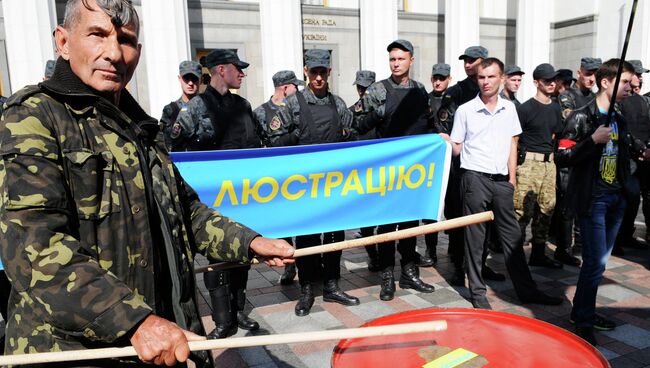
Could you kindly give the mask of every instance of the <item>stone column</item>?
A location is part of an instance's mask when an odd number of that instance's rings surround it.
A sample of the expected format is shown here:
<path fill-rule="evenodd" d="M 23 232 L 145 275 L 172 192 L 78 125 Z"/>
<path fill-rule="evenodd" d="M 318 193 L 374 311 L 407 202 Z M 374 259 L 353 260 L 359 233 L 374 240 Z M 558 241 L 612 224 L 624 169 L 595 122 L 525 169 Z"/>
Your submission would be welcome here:
<path fill-rule="evenodd" d="M 524 102 L 535 94 L 536 90 L 534 85 L 532 76 L 534 68 L 541 63 L 550 63 L 550 15 L 554 13 L 549 8 L 553 4 L 550 2 L 529 1 L 521 0 L 518 3 L 518 11 L 516 25 L 516 64 L 526 73 L 522 77 L 522 83 L 517 95 L 519 101 Z"/>
<path fill-rule="evenodd" d="M 163 107 L 171 101 L 179 98 L 182 92 L 177 76 L 180 62 L 191 59 L 188 18 L 187 0 L 141 0 L 141 14 L 140 12 L 142 28 L 140 32 L 143 46 L 143 51 L 146 55 L 145 59 L 148 84 L 147 91 L 149 95 L 149 112 L 153 117 L 160 118 Z"/>
<path fill-rule="evenodd" d="M 360 14 L 360 35 L 361 69 L 370 70 L 374 71 L 378 80 L 384 79 L 390 76 L 390 69 L 388 63 L 388 55 L 386 48 L 391 42 L 398 38 L 398 33 L 397 24 L 398 18 L 396 1 L 392 0 L 359 0 Z"/>
<path fill-rule="evenodd" d="M 294 71 L 298 79 L 302 79 L 304 75 L 303 70 L 303 44 L 302 21 L 300 0 L 276 0 L 272 1 L 259 1 L 261 35 L 263 80 L 265 101 L 273 94 L 274 90 L 272 79 L 273 74 L 281 70 L 290 70 Z"/>
<path fill-rule="evenodd" d="M 26 85 L 38 83 L 43 79 L 46 61 L 55 58 L 55 47 L 52 33 L 56 26 L 56 10 L 54 0 L 3 0 L 2 2 L 10 83 L 12 94 Z"/>
<path fill-rule="evenodd" d="M 444 18 L 445 32 L 445 51 L 444 60 L 451 66 L 452 84 L 466 78 L 462 61 L 457 59 L 464 52 L 467 47 L 472 46 L 479 45 L 480 40 L 479 35 L 479 2 L 472 0 L 445 0 Z"/>

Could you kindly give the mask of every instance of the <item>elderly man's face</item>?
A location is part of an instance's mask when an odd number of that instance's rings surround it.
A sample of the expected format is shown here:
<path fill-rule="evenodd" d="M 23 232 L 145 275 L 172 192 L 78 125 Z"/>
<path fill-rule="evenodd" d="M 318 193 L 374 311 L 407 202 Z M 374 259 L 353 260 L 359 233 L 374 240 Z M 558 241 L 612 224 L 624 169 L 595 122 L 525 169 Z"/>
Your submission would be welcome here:
<path fill-rule="evenodd" d="M 120 27 L 116 27 L 108 16 L 98 7 L 94 1 L 88 1 L 92 11 L 80 4 L 78 22 L 65 28 L 58 26 L 56 32 L 57 46 L 63 58 L 69 60 L 72 71 L 87 85 L 105 95 L 117 96 L 130 80 L 139 61 L 141 46 L 138 42 L 138 38 L 135 26 L 131 24 Z"/>

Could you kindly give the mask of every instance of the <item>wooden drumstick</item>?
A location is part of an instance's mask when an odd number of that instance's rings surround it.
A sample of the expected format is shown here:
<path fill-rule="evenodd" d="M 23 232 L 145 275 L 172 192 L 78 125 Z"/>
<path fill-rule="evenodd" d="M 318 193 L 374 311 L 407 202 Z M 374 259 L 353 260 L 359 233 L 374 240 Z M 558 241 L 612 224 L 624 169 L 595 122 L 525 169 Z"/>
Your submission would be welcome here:
<path fill-rule="evenodd" d="M 344 329 L 282 334 L 232 338 L 213 340 L 193 341 L 188 343 L 191 351 L 220 349 L 282 344 L 297 343 L 379 336 L 442 331 L 447 329 L 447 323 L 443 320 L 434 321 Z M 135 349 L 130 347 L 92 349 L 57 352 L 52 352 L 5 356 L 0 356 L 0 366 L 48 363 L 137 356 Z"/>
<path fill-rule="evenodd" d="M 393 241 L 411 237 L 453 229 L 493 220 L 494 216 L 492 210 L 479 213 L 460 217 L 421 226 L 410 228 L 388 233 L 334 243 L 295 250 L 294 254 L 294 258 L 311 255 L 371 245 L 388 241 Z M 220 270 L 244 266 L 249 264 L 231 263 L 224 263 L 212 264 L 205 266 L 195 268 L 195 273 L 201 273 L 216 270 Z M 260 263 L 257 259 L 253 259 L 252 264 Z"/>

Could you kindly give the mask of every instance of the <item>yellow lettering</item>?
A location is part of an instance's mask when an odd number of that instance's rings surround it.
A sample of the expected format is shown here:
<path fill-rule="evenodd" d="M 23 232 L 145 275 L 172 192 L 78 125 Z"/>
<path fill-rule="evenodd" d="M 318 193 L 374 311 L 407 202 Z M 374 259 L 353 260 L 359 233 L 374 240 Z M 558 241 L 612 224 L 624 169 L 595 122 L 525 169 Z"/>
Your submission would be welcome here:
<path fill-rule="evenodd" d="M 402 186 L 403 185 L 405 181 L 405 177 L 404 166 L 399 166 L 398 169 L 398 176 L 396 189 L 399 190 L 401 190 Z"/>
<path fill-rule="evenodd" d="M 307 179 L 302 175 L 292 175 L 286 179 L 283 183 L 281 188 L 281 192 L 283 196 L 289 200 L 297 200 L 305 194 L 306 190 L 302 189 L 294 193 L 290 193 L 288 187 L 292 182 L 297 181 L 303 184 L 307 183 Z"/>
<path fill-rule="evenodd" d="M 213 207 L 219 207 L 223 200 L 225 195 L 228 194 L 230 201 L 232 205 L 238 205 L 238 201 L 235 192 L 234 186 L 231 180 L 227 180 L 222 183 L 219 192 L 213 204 Z"/>
<path fill-rule="evenodd" d="M 265 203 L 271 201 L 277 194 L 279 189 L 279 185 L 275 178 L 271 177 L 263 177 L 256 182 L 253 188 L 253 197 L 257 202 L 261 203 Z M 271 191 L 268 195 L 264 196 L 260 196 L 260 188 L 266 184 L 271 185 Z"/>
<path fill-rule="evenodd" d="M 414 189 L 420 186 L 424 182 L 426 175 L 426 171 L 425 167 L 421 164 L 415 164 L 407 170 L 406 175 L 405 181 L 406 185 L 409 189 Z M 418 171 L 419 175 L 418 181 L 414 182 L 410 179 L 414 171 Z"/>
<path fill-rule="evenodd" d="M 328 172 L 325 181 L 324 193 L 325 197 L 330 197 L 331 195 L 331 189 L 340 186 L 343 181 L 343 174 L 340 172 Z"/>
<path fill-rule="evenodd" d="M 395 167 L 391 165 L 390 167 L 389 165 L 389 176 L 388 191 L 392 191 L 395 183 Z"/>
<path fill-rule="evenodd" d="M 326 174 L 322 173 L 315 173 L 309 175 L 309 179 L 312 180 L 312 183 L 311 198 L 316 198 L 318 194 L 318 186 L 320 179 L 324 178 Z"/>
<path fill-rule="evenodd" d="M 430 187 L 432 186 L 433 182 L 432 183 L 433 179 L 435 170 L 435 163 L 430 163 L 429 166 L 428 179 L 427 186 Z"/>
<path fill-rule="evenodd" d="M 353 169 L 347 177 L 342 190 L 341 195 L 346 196 L 349 191 L 355 191 L 359 194 L 364 194 L 363 186 L 360 181 L 357 169 Z"/>
<path fill-rule="evenodd" d="M 250 186 L 250 179 L 243 179 L 242 188 L 242 205 L 248 204 L 250 196 L 254 195 Z"/>
<path fill-rule="evenodd" d="M 384 166 L 379 168 L 379 184 L 377 187 L 373 187 L 373 174 L 372 176 L 373 168 L 367 168 L 366 179 L 366 185 L 367 189 L 366 193 L 370 194 L 375 193 L 380 193 L 381 196 L 384 196 L 386 192 L 385 177 L 385 171 L 386 171 Z"/>

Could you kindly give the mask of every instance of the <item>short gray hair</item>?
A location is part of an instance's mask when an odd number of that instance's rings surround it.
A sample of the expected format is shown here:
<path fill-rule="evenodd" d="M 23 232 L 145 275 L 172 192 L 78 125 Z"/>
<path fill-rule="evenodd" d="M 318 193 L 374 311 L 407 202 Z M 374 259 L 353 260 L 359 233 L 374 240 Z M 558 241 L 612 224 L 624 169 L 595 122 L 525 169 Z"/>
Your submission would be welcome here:
<path fill-rule="evenodd" d="M 131 0 L 95 0 L 96 4 L 104 13 L 110 17 L 113 24 L 119 27 L 126 25 L 133 25 L 138 35 L 139 31 L 139 18 L 137 13 L 134 8 Z M 71 29 L 78 23 L 80 6 L 83 5 L 86 9 L 90 10 L 93 8 L 88 4 L 89 0 L 68 0 L 66 4 L 63 26 L 67 29 Z"/>

